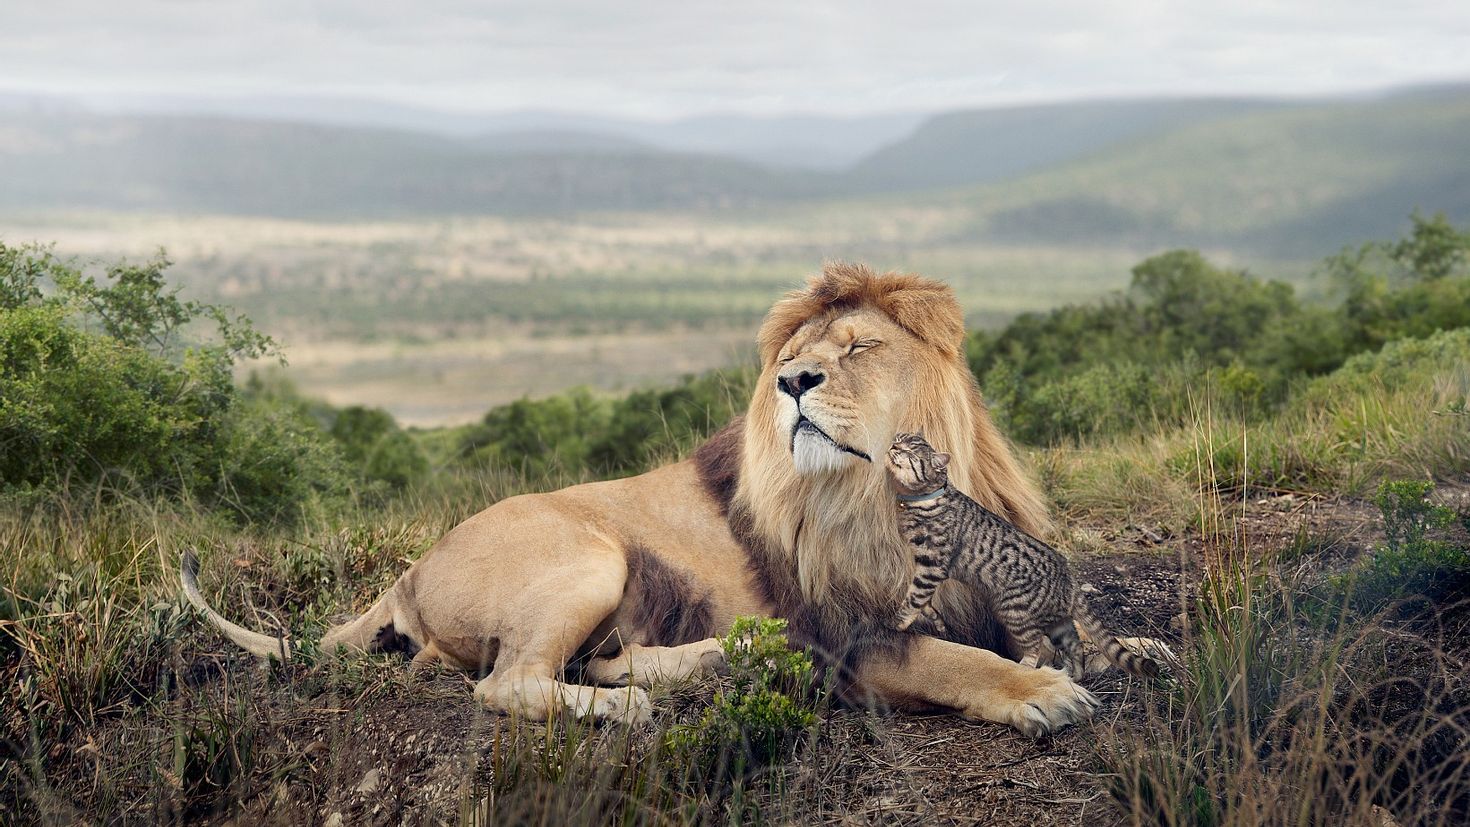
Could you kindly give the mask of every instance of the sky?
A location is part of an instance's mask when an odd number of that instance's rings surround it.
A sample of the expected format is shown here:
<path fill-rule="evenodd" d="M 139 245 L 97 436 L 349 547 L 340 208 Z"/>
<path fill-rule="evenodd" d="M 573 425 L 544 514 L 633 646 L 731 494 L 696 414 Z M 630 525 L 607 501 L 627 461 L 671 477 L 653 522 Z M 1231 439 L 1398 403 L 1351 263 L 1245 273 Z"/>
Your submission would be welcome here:
<path fill-rule="evenodd" d="M 788 113 L 853 114 L 933 110 L 1033 101 L 1168 94 L 1314 94 L 1368 91 L 1409 84 L 1470 80 L 1470 5 L 1455 1 L 1309 0 L 1274 2 L 1094 0 L 819 2 L 753 0 L 714 2 L 416 0 L 394 3 L 365 0 L 0 0 L 0 90 L 109 98 L 133 95 L 358 97 L 457 111 L 550 110 L 657 119 L 709 113 L 775 114 Z"/>

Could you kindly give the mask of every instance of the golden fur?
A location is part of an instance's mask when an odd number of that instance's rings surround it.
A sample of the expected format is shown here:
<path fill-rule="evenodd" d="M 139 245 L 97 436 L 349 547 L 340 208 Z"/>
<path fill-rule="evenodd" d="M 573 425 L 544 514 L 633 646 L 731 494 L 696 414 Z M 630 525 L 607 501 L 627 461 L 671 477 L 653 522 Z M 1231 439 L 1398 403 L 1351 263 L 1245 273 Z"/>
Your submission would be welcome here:
<path fill-rule="evenodd" d="M 1007 648 L 974 594 L 946 583 L 934 601 L 953 633 L 949 641 L 892 631 L 879 624 L 896 609 L 910 572 L 881 465 L 873 464 L 896 432 L 920 430 L 953 455 L 951 475 L 972 497 L 1036 535 L 1048 531 L 1047 508 L 992 423 L 964 359 L 962 314 L 948 287 L 912 275 L 878 275 L 859 265 L 835 264 L 772 307 L 757 337 L 763 370 L 747 412 L 691 458 L 641 475 L 501 501 L 463 522 L 426 553 L 365 614 L 328 632 L 323 647 L 403 649 L 417 666 L 437 662 L 488 674 L 476 686 L 475 697 L 492 709 L 543 719 L 559 706 L 579 715 L 636 722 L 648 719 L 648 697 L 637 685 L 717 667 L 721 655 L 714 639 L 739 614 L 786 614 L 799 641 L 840 649 L 851 680 L 888 705 L 917 709 L 945 709 L 1038 733 L 1087 716 L 1096 701 L 1055 669 L 1027 669 L 984 648 Z M 230 624 L 207 607 L 186 565 L 185 591 L 227 637 L 263 657 L 290 651 L 280 641 Z M 563 669 L 571 662 L 593 686 L 564 683 Z"/>

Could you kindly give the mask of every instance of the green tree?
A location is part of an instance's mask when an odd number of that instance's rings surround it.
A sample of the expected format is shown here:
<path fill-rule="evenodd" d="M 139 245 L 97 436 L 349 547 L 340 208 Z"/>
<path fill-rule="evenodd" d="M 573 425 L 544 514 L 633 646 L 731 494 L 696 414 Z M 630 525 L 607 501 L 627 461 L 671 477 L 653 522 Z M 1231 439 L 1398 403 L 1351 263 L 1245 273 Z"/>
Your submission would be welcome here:
<path fill-rule="evenodd" d="M 237 360 L 276 354 L 275 344 L 242 317 L 231 317 L 221 307 L 181 299 L 164 277 L 169 261 L 161 254 L 142 264 L 118 264 L 107 268 L 102 283 L 43 248 L 0 246 L 0 490 L 15 495 L 47 494 L 100 483 L 150 496 L 190 493 L 250 518 L 293 519 L 312 500 L 345 494 L 348 478 L 341 470 L 341 453 L 312 420 L 259 404 L 244 405 L 232 378 Z"/>
<path fill-rule="evenodd" d="M 1343 293 L 1342 326 L 1348 353 L 1376 349 L 1391 340 L 1405 336 L 1424 337 L 1436 332 L 1470 325 L 1470 232 L 1458 230 L 1441 213 L 1427 219 L 1416 211 L 1409 236 L 1394 242 L 1374 242 L 1341 252 L 1325 261 L 1324 271 Z"/>
<path fill-rule="evenodd" d="M 427 460 L 413 439 L 399 427 L 390 414 L 382 409 L 351 406 L 337 411 L 328 432 L 342 448 L 346 460 L 366 481 L 380 481 L 400 490 L 427 472 Z"/>

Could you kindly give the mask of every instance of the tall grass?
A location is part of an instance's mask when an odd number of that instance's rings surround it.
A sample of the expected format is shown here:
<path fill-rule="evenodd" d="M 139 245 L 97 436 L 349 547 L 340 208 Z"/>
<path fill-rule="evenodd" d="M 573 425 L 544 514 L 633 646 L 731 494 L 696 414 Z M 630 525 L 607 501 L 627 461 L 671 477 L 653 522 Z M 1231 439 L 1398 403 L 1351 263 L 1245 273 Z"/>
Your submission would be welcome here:
<path fill-rule="evenodd" d="M 1200 507 L 1198 491 L 1310 491 L 1331 496 L 1367 496 L 1381 480 L 1455 475 L 1470 470 L 1470 416 L 1464 412 L 1470 397 L 1470 330 L 1454 330 L 1422 340 L 1408 339 L 1391 342 L 1380 351 L 1352 358 L 1337 372 L 1305 383 L 1278 414 L 1264 419 L 1242 417 L 1205 386 L 1191 395 L 1192 411 L 1183 426 L 1163 426 L 1137 434 L 1031 450 L 1033 466 L 1068 519 L 1156 521 L 1182 528 L 1214 512 Z"/>
<path fill-rule="evenodd" d="M 1462 758 L 1470 743 L 1470 694 L 1463 656 L 1447 652 L 1445 637 L 1403 633 L 1387 612 L 1365 616 L 1356 613 L 1351 592 L 1321 589 L 1321 576 L 1302 553 L 1325 543 L 1304 533 L 1287 549 L 1268 549 L 1251 537 L 1226 495 L 1247 496 L 1253 484 L 1252 433 L 1262 433 L 1268 450 L 1280 450 L 1283 430 L 1218 429 L 1206 409 L 1193 422 L 1194 523 L 1201 528 L 1203 573 L 1197 589 L 1182 597 L 1182 666 L 1164 690 L 1138 692 L 1128 700 L 1142 705 L 1142 713 L 1115 721 L 1100 749 L 1112 792 L 1127 823 L 1138 825 L 1308 825 L 1463 824 L 1470 815 L 1470 766 Z M 1393 410 L 1443 387 L 1437 382 L 1404 395 L 1381 391 L 1362 406 Z M 1394 467 L 1402 451 L 1382 443 L 1364 449 L 1377 471 Z M 1409 614 L 1432 617 L 1446 607 L 1419 605 Z M 1305 409 L 1317 415 L 1338 400 L 1326 395 L 1323 406 Z M 1435 423 L 1418 426 L 1421 434 L 1443 434 Z"/>

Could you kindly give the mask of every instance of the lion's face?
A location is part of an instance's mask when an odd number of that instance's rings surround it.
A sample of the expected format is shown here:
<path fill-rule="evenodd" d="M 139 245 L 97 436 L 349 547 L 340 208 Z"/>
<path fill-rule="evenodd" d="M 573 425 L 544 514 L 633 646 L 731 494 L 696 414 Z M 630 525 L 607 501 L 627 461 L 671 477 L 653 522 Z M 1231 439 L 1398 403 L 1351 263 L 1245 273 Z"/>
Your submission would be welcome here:
<path fill-rule="evenodd" d="M 863 308 L 830 318 L 815 318 L 798 329 L 781 349 L 765 380 L 775 383 L 775 432 L 786 439 L 798 473 L 806 475 L 824 474 L 883 459 L 913 390 L 914 370 L 921 342 L 878 311 Z"/>

